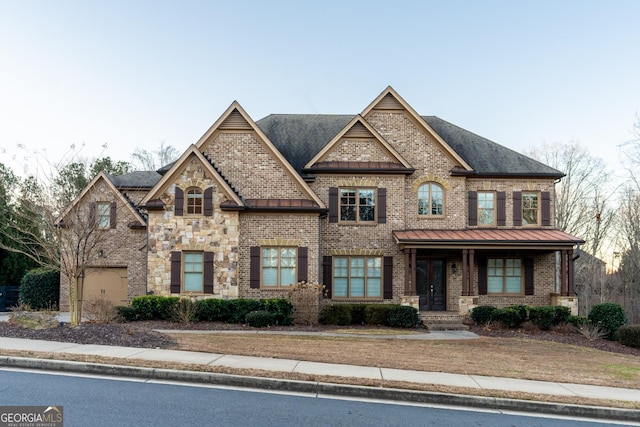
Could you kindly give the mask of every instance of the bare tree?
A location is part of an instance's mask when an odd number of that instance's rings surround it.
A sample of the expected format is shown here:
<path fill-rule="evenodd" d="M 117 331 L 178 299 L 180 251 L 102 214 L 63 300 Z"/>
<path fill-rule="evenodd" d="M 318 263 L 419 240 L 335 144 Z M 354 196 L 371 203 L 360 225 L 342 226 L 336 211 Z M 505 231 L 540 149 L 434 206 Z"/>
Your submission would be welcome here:
<path fill-rule="evenodd" d="M 137 148 L 132 155 L 132 159 L 131 163 L 136 169 L 146 171 L 154 171 L 174 161 L 179 158 L 180 154 L 177 149 L 170 145 L 166 145 L 163 140 L 157 150 L 150 151 L 143 148 Z"/>

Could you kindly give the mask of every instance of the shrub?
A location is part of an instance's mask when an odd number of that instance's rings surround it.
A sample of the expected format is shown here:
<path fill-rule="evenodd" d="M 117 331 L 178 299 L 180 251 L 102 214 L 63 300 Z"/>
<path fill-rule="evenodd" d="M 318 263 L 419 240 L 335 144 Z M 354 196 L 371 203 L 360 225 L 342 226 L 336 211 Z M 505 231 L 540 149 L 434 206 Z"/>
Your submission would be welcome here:
<path fill-rule="evenodd" d="M 91 298 L 83 303 L 83 314 L 90 320 L 97 323 L 109 323 L 113 321 L 118 317 L 118 313 L 112 302 L 104 297 L 103 296 Z"/>
<path fill-rule="evenodd" d="M 288 293 L 288 298 L 293 307 L 294 321 L 299 324 L 317 325 L 319 321 L 321 301 L 325 293 L 325 285 L 314 283 L 309 283 L 302 281 L 291 287 Z"/>
<path fill-rule="evenodd" d="M 635 325 L 629 325 L 623 326 L 618 329 L 618 337 L 620 344 L 630 347 L 636 348 L 640 348 L 640 323 Z"/>
<path fill-rule="evenodd" d="M 409 306 L 395 306 L 390 309 L 388 315 L 388 325 L 392 327 L 407 328 L 411 328 L 416 326 L 419 322 L 418 310 L 413 307 Z"/>
<path fill-rule="evenodd" d="M 59 326 L 59 322 L 57 319 L 57 313 L 50 310 L 33 311 L 29 305 L 20 302 L 19 305 L 12 308 L 12 312 L 9 318 L 9 323 L 15 325 L 28 329 L 34 329 L 34 330 L 55 328 Z"/>
<path fill-rule="evenodd" d="M 255 311 L 261 309 L 260 301 L 256 300 L 246 299 L 234 299 L 232 300 L 226 300 L 225 303 L 228 304 L 229 318 L 226 320 L 231 323 L 244 323 L 246 315 L 251 311 Z"/>
<path fill-rule="evenodd" d="M 365 312 L 365 323 L 369 325 L 388 325 L 389 315 L 391 308 L 397 306 L 392 304 L 372 304 L 366 305 Z"/>
<path fill-rule="evenodd" d="M 349 304 L 351 307 L 351 314 L 352 318 L 351 323 L 356 324 L 364 325 L 366 322 L 366 310 L 367 304 Z"/>
<path fill-rule="evenodd" d="M 479 325 L 485 325 L 489 323 L 493 320 L 494 313 L 497 307 L 488 305 L 483 306 L 478 306 L 472 309 L 471 317 L 474 322 Z"/>
<path fill-rule="evenodd" d="M 131 307 L 136 310 L 136 320 L 171 320 L 173 313 L 173 306 L 178 302 L 179 298 L 177 297 L 173 297 L 148 295 L 133 298 L 131 302 Z"/>
<path fill-rule="evenodd" d="M 172 307 L 173 312 L 170 320 L 181 323 L 186 324 L 190 323 L 196 320 L 196 316 L 197 306 L 195 302 L 188 298 L 180 298 Z"/>
<path fill-rule="evenodd" d="M 352 323 L 351 306 L 346 304 L 332 304 L 330 305 L 324 306 L 320 314 L 320 322 L 324 324 L 341 325 L 348 325 Z"/>
<path fill-rule="evenodd" d="M 275 314 L 266 310 L 255 310 L 257 311 L 252 311 L 246 314 L 245 318 L 245 322 L 249 325 L 253 327 L 265 327 L 270 326 L 275 324 L 276 318 Z"/>
<path fill-rule="evenodd" d="M 516 328 L 520 326 L 527 318 L 528 314 L 528 310 L 526 306 L 522 305 L 516 305 L 497 309 L 495 310 L 493 318 L 506 326 L 510 328 Z"/>
<path fill-rule="evenodd" d="M 220 322 L 227 322 L 230 316 L 228 300 L 224 300 L 215 298 L 208 298 L 196 301 L 196 317 L 197 321 Z"/>
<path fill-rule="evenodd" d="M 599 325 L 591 323 L 587 321 L 587 322 L 579 326 L 578 325 L 578 330 L 587 340 L 591 341 L 603 338 L 607 335 L 605 331 Z"/>
<path fill-rule="evenodd" d="M 567 324 L 568 323 L 578 328 L 587 324 L 588 320 L 586 316 L 578 316 L 570 315 L 567 320 Z"/>
<path fill-rule="evenodd" d="M 554 322 L 554 326 L 561 325 L 559 324 L 567 323 L 569 319 L 571 316 L 571 312 L 570 308 L 563 306 L 553 306 L 553 307 L 555 311 Z"/>
<path fill-rule="evenodd" d="M 282 298 L 272 298 L 270 299 L 261 299 L 260 302 L 261 309 L 269 312 L 274 314 L 276 325 L 290 325 L 293 321 L 293 306 L 289 300 Z"/>
<path fill-rule="evenodd" d="M 552 326 L 556 325 L 556 311 L 554 306 L 541 306 L 537 307 L 529 307 L 529 318 L 539 329 L 544 330 L 549 330 Z"/>
<path fill-rule="evenodd" d="M 588 316 L 589 323 L 600 326 L 605 332 L 607 334 L 607 338 L 612 340 L 616 338 L 616 333 L 620 327 L 624 325 L 627 321 L 625 312 L 619 304 L 613 303 L 602 303 L 593 306 Z"/>
<path fill-rule="evenodd" d="M 118 317 L 123 321 L 127 322 L 141 320 L 138 317 L 138 311 L 134 307 L 128 306 L 118 306 L 115 307 Z"/>
<path fill-rule="evenodd" d="M 30 306 L 32 310 L 50 309 L 56 310 L 59 305 L 60 275 L 60 271 L 40 268 L 28 271 L 22 279 L 19 288 L 19 302 Z"/>

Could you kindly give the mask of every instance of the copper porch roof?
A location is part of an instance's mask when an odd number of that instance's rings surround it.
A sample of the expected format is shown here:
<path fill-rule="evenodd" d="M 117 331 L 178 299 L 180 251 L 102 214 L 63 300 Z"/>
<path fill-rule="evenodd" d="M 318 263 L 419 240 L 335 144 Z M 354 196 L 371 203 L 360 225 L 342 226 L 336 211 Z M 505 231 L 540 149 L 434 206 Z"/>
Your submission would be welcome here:
<path fill-rule="evenodd" d="M 497 248 L 540 248 L 549 249 L 570 247 L 584 242 L 583 240 L 557 229 L 478 229 L 456 230 L 432 230 L 428 229 L 408 230 L 399 230 L 392 232 L 397 243 L 404 246 L 442 248 L 447 247 L 486 248 L 490 247 Z"/>

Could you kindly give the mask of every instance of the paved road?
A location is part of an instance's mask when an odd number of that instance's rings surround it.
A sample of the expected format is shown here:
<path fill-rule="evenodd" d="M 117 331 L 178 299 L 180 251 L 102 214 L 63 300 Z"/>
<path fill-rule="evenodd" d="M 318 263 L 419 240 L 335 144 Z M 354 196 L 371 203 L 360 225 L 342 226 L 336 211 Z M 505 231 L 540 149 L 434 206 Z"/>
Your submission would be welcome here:
<path fill-rule="evenodd" d="M 212 426 L 368 426 L 493 426 L 589 426 L 610 425 L 601 421 L 591 422 L 552 418 L 541 418 L 528 415 L 499 413 L 495 411 L 483 412 L 421 406 L 399 405 L 395 403 L 346 400 L 310 395 L 275 394 L 263 391 L 252 391 L 188 384 L 149 382 L 132 379 L 119 379 L 24 371 L 4 368 L 0 370 L 0 406 L 14 405 L 63 406 L 65 426 L 174 426 L 189 425 Z"/>

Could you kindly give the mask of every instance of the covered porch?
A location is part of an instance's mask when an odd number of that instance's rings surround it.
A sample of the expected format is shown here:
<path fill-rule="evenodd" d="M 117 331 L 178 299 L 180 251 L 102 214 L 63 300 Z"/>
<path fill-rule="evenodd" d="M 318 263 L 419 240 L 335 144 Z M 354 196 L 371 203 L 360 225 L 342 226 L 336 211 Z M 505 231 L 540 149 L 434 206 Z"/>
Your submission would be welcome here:
<path fill-rule="evenodd" d="M 401 230 L 393 232 L 394 240 L 404 254 L 404 292 L 403 303 L 412 305 L 419 309 L 422 315 L 438 316 L 429 312 L 448 312 L 452 314 L 466 316 L 474 306 L 486 304 L 507 305 L 522 303 L 530 305 L 550 305 L 552 296 L 556 294 L 555 303 L 562 304 L 575 301 L 573 260 L 577 257 L 582 240 L 557 229 L 493 229 L 431 230 Z M 506 282 L 504 293 L 496 292 L 487 273 L 492 267 L 486 264 L 491 262 L 517 260 L 516 270 L 521 276 L 511 278 L 513 282 Z"/>

